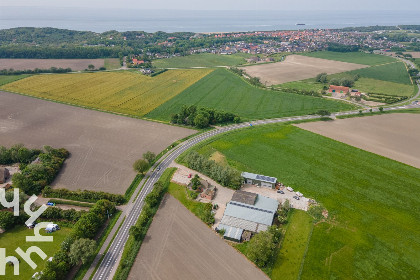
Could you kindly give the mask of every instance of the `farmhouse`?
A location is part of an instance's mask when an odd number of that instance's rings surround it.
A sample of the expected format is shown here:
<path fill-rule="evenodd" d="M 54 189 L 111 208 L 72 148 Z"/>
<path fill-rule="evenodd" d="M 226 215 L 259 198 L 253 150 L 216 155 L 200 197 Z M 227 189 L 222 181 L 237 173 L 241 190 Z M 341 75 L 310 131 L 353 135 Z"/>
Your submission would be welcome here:
<path fill-rule="evenodd" d="M 346 94 L 350 92 L 350 88 L 348 87 L 340 86 L 330 85 L 329 89 L 329 93 L 342 93 Z"/>
<path fill-rule="evenodd" d="M 240 175 L 243 177 L 244 181 L 245 184 L 249 184 L 258 186 L 263 187 L 271 188 L 275 188 L 277 182 L 277 178 L 261 175 L 245 172 L 244 172 Z"/>
<path fill-rule="evenodd" d="M 0 184 L 6 183 L 6 182 L 9 178 L 10 177 L 10 173 L 8 169 L 3 167 L 0 167 Z"/>
<path fill-rule="evenodd" d="M 227 205 L 222 219 L 217 228 L 219 230 L 224 230 L 224 238 L 230 240 L 240 242 L 242 238 L 242 234 L 246 231 L 254 233 L 267 230 L 272 224 L 279 204 L 277 200 L 266 197 L 253 193 L 242 191 L 236 191 L 233 196 L 231 201 Z"/>

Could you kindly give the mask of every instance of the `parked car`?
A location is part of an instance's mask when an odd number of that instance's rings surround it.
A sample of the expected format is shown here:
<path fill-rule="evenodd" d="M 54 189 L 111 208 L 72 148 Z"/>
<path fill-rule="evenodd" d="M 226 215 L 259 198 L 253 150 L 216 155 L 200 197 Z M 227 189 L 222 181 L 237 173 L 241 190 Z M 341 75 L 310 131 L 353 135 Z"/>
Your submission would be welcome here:
<path fill-rule="evenodd" d="M 284 194 L 284 191 L 280 190 L 278 190 L 277 193 Z"/>
<path fill-rule="evenodd" d="M 294 199 L 299 200 L 299 197 L 297 196 L 293 196 Z"/>
<path fill-rule="evenodd" d="M 35 220 L 34 222 L 27 225 L 28 228 L 31 229 L 35 228 L 35 227 L 37 223 Z"/>
<path fill-rule="evenodd" d="M 192 174 L 190 174 L 189 173 L 188 178 L 192 178 Z"/>
<path fill-rule="evenodd" d="M 47 205 L 50 206 L 55 206 L 55 203 L 49 202 L 47 202 Z"/>

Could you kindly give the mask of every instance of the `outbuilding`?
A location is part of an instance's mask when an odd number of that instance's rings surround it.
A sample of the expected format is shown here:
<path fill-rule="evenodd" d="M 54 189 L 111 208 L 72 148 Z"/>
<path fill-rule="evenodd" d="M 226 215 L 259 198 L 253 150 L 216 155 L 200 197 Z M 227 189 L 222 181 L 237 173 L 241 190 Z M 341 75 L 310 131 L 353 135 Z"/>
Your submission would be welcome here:
<path fill-rule="evenodd" d="M 10 176 L 10 173 L 8 169 L 3 167 L 0 167 L 0 184 L 6 183 Z"/>
<path fill-rule="evenodd" d="M 249 184 L 254 185 L 261 187 L 265 187 L 274 189 L 276 187 L 277 179 L 278 178 L 261 175 L 245 172 L 244 172 L 240 175 L 243 177 L 244 181 L 245 184 Z"/>

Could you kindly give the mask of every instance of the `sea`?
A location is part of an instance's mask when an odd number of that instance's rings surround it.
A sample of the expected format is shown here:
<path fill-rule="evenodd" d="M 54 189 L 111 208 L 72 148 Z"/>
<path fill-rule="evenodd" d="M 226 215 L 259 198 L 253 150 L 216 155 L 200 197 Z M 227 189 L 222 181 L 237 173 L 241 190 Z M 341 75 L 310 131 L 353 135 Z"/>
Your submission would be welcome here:
<path fill-rule="evenodd" d="M 419 11 L 400 11 L 396 10 L 390 11 L 265 11 L 234 11 L 214 10 L 206 11 L 184 10 L 140 10 L 116 9 L 56 8 L 31 7 L 0 7 L 0 29 L 5 29 L 17 27 L 51 27 L 84 31 L 103 32 L 111 30 L 124 31 L 139 31 L 154 32 L 158 31 L 171 32 L 233 32 L 285 30 L 337 28 L 382 25 L 409 25 L 413 24 L 420 25 Z"/>

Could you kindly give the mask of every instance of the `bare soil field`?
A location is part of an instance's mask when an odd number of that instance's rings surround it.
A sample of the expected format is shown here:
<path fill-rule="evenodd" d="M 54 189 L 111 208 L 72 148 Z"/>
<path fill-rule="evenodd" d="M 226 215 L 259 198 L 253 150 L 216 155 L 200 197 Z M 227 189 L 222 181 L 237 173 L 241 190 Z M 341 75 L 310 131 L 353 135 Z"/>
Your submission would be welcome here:
<path fill-rule="evenodd" d="M 152 223 L 129 275 L 128 280 L 141 279 L 145 280 L 152 279 L 183 279 L 248 279 L 252 280 L 263 279 L 268 279 L 266 275 L 243 256 L 223 240 L 172 196 L 166 195 Z"/>
<path fill-rule="evenodd" d="M 142 157 L 143 153 L 149 150 L 158 153 L 175 141 L 196 132 L 193 130 L 89 110 L 4 92 L 0 92 L 0 145 L 8 147 L 17 143 L 22 143 L 32 148 L 40 148 L 44 145 L 66 148 L 71 154 L 70 158 L 66 161 L 62 170 L 52 186 L 73 190 L 84 189 L 123 194 L 135 177 L 135 173 L 132 168 L 133 162 Z"/>
<path fill-rule="evenodd" d="M 364 117 L 336 120 L 329 122 L 318 122 L 297 124 L 296 126 L 304 129 L 333 139 L 398 161 L 415 167 L 420 169 L 420 131 L 417 126 L 420 122 L 420 114 L 415 114 L 401 113 L 399 114 L 389 114 L 385 115 Z"/>
<path fill-rule="evenodd" d="M 286 57 L 286 61 L 280 62 L 243 67 L 247 74 L 254 77 L 259 77 L 262 83 L 266 83 L 268 85 L 274 85 L 316 77 L 317 74 L 325 72 L 328 74 L 332 74 L 354 70 L 369 67 L 366 65 L 356 64 L 352 63 L 342 62 L 310 57 L 298 55 L 291 55 Z"/>
<path fill-rule="evenodd" d="M 0 70 L 4 69 L 25 70 L 34 70 L 35 68 L 42 69 L 48 69 L 52 67 L 63 68 L 70 68 L 74 71 L 78 71 L 87 69 L 90 64 L 94 65 L 96 69 L 105 66 L 105 59 L 0 59 Z"/>

